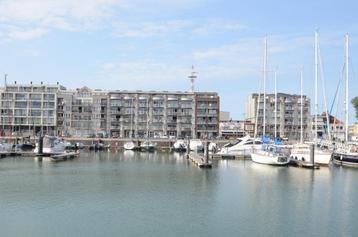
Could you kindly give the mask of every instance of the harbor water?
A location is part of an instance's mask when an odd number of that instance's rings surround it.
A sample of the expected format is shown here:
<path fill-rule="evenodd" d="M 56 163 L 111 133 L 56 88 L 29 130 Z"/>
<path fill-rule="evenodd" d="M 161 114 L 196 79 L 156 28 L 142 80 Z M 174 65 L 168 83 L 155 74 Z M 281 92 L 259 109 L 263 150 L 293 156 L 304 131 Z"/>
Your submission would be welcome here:
<path fill-rule="evenodd" d="M 331 166 L 323 167 L 319 170 L 308 170 L 290 167 L 275 167 L 256 164 L 249 161 L 213 161 L 213 169 L 200 169 L 188 161 L 183 155 L 172 153 L 136 153 L 130 152 L 82 152 L 80 157 L 70 161 L 55 163 L 48 161 L 41 162 L 29 157 L 0 159 L 0 236 L 22 236 L 51 237 L 74 236 L 78 237 L 107 236 L 274 236 L 357 236 L 358 232 L 358 181 L 358 169 L 354 169 Z"/>

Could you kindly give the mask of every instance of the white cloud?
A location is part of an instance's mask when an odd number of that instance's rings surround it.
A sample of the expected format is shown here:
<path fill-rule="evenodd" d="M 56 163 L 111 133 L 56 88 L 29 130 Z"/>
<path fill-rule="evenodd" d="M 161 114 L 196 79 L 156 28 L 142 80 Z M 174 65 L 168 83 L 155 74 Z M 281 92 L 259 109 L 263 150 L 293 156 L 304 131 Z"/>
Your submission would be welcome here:
<path fill-rule="evenodd" d="M 158 9 L 173 10 L 183 7 L 192 6 L 203 0 L 173 0 L 169 1 L 163 0 L 0 0 L 0 27 L 5 28 L 9 26 L 17 28 L 19 32 L 38 32 L 40 27 L 45 32 L 49 32 L 53 29 L 57 29 L 73 31 L 93 30 L 102 27 L 112 27 L 113 20 L 121 18 L 122 11 L 133 12 L 146 12 L 153 14 L 153 10 L 158 11 Z M 125 23 L 119 24 L 118 35 L 129 37 L 143 37 L 161 34 L 178 30 L 185 26 L 186 21 L 169 21 L 162 23 L 143 23 L 136 25 Z M 19 35 L 18 39 L 30 39 L 34 37 L 23 37 L 19 33 L 10 32 L 4 35 L 14 34 L 13 40 Z"/>
<path fill-rule="evenodd" d="M 83 30 L 96 28 L 97 25 L 103 21 L 113 16 L 114 8 L 120 3 L 119 0 L 41 0 L 5 0 L 0 2 L 0 24 L 1 28 L 7 30 L 6 35 L 11 39 L 27 40 L 42 36 L 53 29 L 70 30 Z"/>
<path fill-rule="evenodd" d="M 115 34 L 120 37 L 125 37 L 142 38 L 168 34 L 178 32 L 187 28 L 192 24 L 188 21 L 182 20 L 171 20 L 173 21 L 159 22 L 150 22 L 128 23 L 116 23 L 115 25 L 116 31 L 115 29 Z"/>
<path fill-rule="evenodd" d="M 207 36 L 207 35 L 220 33 L 227 32 L 240 32 L 245 30 L 249 28 L 245 25 L 237 22 L 224 21 L 219 19 L 211 19 L 213 20 L 208 20 L 204 25 L 198 26 L 193 29 L 193 33 L 199 35 Z"/>
<path fill-rule="evenodd" d="M 8 31 L 6 36 L 11 39 L 26 40 L 28 40 L 40 37 L 47 33 L 47 29 L 43 28 L 39 28 L 23 29 L 15 27 L 13 27 Z"/>
<path fill-rule="evenodd" d="M 24 21 L 30 21 L 39 22 L 44 21 L 50 18 L 67 18 L 80 21 L 90 19 L 105 17 L 110 11 L 111 7 L 119 3 L 119 0 L 75 0 L 77 1 L 69 0 L 9 0 L 0 2 L 0 20 L 5 22 L 13 20 Z"/>

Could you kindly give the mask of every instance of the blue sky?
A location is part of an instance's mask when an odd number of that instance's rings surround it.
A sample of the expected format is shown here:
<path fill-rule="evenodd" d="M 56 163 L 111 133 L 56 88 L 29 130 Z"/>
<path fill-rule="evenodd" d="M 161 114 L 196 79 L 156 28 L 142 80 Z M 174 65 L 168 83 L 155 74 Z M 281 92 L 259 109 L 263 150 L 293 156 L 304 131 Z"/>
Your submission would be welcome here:
<path fill-rule="evenodd" d="M 353 1 L 267 1 L 171 0 L 9 0 L 0 0 L 0 74 L 8 74 L 9 81 L 54 83 L 58 81 L 70 88 L 77 88 L 85 85 L 102 89 L 177 90 L 184 91 L 189 89 L 190 85 L 187 78 L 191 69 L 191 65 L 195 65 L 199 77 L 195 89 L 202 91 L 217 91 L 221 97 L 221 110 L 230 111 L 233 119 L 240 119 L 244 117 L 246 96 L 257 91 L 262 74 L 263 38 L 267 34 L 269 38 L 268 70 L 278 69 L 278 88 L 280 92 L 299 93 L 299 80 L 300 68 L 304 67 L 304 92 L 313 98 L 314 62 L 313 46 L 315 29 L 319 29 L 321 54 L 328 104 L 331 104 L 338 81 L 341 77 L 344 59 L 344 33 L 349 32 L 351 39 L 351 78 L 350 97 L 357 95 L 358 87 L 357 78 L 358 22 L 356 14 L 357 4 Z M 268 92 L 273 92 L 273 74 L 269 72 Z M 336 114 L 341 118 L 343 112 L 341 108 Z M 322 99 L 318 107 L 323 108 Z M 351 107 L 351 118 L 354 113 Z"/>

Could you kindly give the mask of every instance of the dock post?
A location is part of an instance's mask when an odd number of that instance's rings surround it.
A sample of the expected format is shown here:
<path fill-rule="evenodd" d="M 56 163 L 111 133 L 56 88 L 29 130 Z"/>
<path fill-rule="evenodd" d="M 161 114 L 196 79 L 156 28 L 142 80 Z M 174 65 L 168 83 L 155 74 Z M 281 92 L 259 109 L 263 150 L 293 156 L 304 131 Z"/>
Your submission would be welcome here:
<path fill-rule="evenodd" d="M 190 140 L 188 137 L 187 142 L 187 147 L 186 152 L 187 160 L 189 158 L 190 148 Z"/>
<path fill-rule="evenodd" d="M 315 144 L 311 144 L 310 147 L 310 159 L 313 166 L 315 163 L 314 157 L 315 155 Z"/>
<path fill-rule="evenodd" d="M 43 138 L 45 137 L 41 136 L 39 137 L 38 148 L 38 155 L 42 155 L 43 153 Z"/>
<path fill-rule="evenodd" d="M 205 156 L 205 163 L 208 164 L 209 160 L 209 143 L 207 139 L 205 142 L 205 148 L 204 152 Z"/>

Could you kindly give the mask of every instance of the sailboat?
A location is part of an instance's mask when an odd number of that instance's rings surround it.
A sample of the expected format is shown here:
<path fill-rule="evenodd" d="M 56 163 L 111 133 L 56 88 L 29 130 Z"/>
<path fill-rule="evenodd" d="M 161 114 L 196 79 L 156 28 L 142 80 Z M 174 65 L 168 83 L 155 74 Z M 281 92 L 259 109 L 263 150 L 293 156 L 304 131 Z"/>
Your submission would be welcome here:
<path fill-rule="evenodd" d="M 331 159 L 332 152 L 327 149 L 322 149 L 322 147 L 318 147 L 317 144 L 318 139 L 317 136 L 317 130 L 318 124 L 317 126 L 318 102 L 318 92 L 317 94 L 318 86 L 318 34 L 319 33 L 315 32 L 315 104 L 314 108 L 315 118 L 314 141 L 315 145 L 314 162 L 323 165 L 328 165 Z M 310 145 L 303 142 L 303 94 L 302 90 L 303 78 L 303 74 L 301 71 L 301 130 L 300 143 L 294 145 L 291 152 L 290 158 L 292 162 L 300 161 L 298 162 L 311 162 L 310 157 Z"/>
<path fill-rule="evenodd" d="M 263 117 L 263 136 L 262 141 L 263 143 L 260 149 L 253 150 L 251 154 L 252 161 L 256 163 L 271 165 L 279 165 L 277 166 L 288 165 L 289 161 L 288 157 L 282 152 L 281 147 L 275 144 L 271 144 L 271 141 L 265 137 L 266 127 L 266 88 L 267 66 L 267 37 L 265 37 L 264 65 L 263 76 L 263 83 L 264 89 L 263 98 L 264 102 Z M 276 84 L 276 71 L 275 74 L 275 139 L 277 135 L 276 126 L 277 97 Z M 258 99 L 258 112 L 259 110 L 260 101 Z"/>
<path fill-rule="evenodd" d="M 125 150 L 138 150 L 141 148 L 132 140 L 131 141 L 125 142 L 123 146 Z M 131 98 L 130 111 L 130 132 L 129 137 L 132 139 L 133 123 L 133 118 L 132 120 L 133 114 L 133 98 Z"/>
<path fill-rule="evenodd" d="M 334 164 L 338 165 L 354 167 L 358 167 L 358 154 L 357 150 L 356 149 L 355 151 L 353 146 L 348 144 L 349 139 L 348 138 L 348 134 L 349 112 L 349 106 L 348 102 L 349 98 L 349 37 L 346 33 L 345 40 L 345 95 L 345 136 L 344 143 L 337 146 L 332 156 Z"/>
<path fill-rule="evenodd" d="M 146 140 L 142 143 L 140 145 L 140 150 L 143 151 L 154 151 L 156 148 L 156 144 L 154 144 L 151 140 L 150 142 L 149 135 L 149 104 L 149 98 L 147 101 L 147 125 Z"/>

